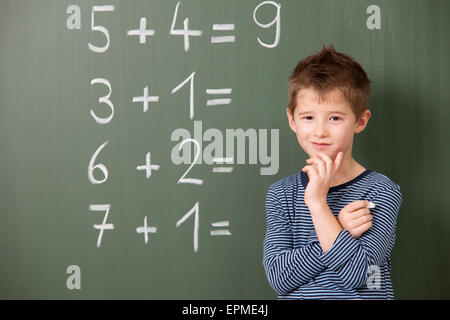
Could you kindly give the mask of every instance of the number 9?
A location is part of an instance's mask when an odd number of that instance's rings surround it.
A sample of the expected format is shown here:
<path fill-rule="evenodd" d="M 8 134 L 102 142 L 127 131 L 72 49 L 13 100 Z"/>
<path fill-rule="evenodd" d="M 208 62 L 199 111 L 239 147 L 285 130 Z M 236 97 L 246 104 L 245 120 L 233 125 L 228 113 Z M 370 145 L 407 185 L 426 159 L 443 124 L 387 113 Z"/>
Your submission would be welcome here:
<path fill-rule="evenodd" d="M 277 46 L 278 46 L 280 38 L 280 11 L 281 5 L 275 2 L 271 1 L 265 1 L 261 3 L 254 9 L 253 15 L 253 19 L 255 23 L 259 26 L 263 28 L 267 28 L 271 27 L 275 22 L 276 24 L 276 29 L 275 40 L 273 44 L 269 44 L 263 43 L 258 37 L 257 39 L 260 44 L 268 48 L 273 48 Z M 271 22 L 267 24 L 263 24 L 257 21 L 256 16 L 256 12 L 260 6 L 265 5 L 265 4 L 269 4 L 274 6 L 277 8 L 277 12 L 276 16 Z"/>

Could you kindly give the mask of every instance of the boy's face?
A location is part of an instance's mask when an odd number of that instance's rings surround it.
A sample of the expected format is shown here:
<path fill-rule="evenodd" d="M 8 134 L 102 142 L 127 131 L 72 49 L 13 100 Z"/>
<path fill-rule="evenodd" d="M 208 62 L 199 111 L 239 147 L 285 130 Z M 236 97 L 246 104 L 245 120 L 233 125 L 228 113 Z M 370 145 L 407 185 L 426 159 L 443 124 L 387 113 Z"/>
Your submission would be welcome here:
<path fill-rule="evenodd" d="M 329 92 L 323 97 L 323 101 L 319 104 L 319 96 L 314 89 L 302 89 L 297 95 L 296 107 L 293 116 L 287 108 L 290 128 L 295 132 L 299 143 L 302 148 L 311 158 L 316 157 L 318 152 L 324 153 L 334 160 L 339 151 L 343 151 L 346 159 L 351 155 L 352 146 L 354 134 L 362 131 L 365 127 L 370 116 L 370 111 L 366 110 L 361 120 L 356 123 L 356 117 L 341 91 L 336 88 Z M 324 146 L 318 146 L 313 143 L 322 143 L 327 144 Z"/>

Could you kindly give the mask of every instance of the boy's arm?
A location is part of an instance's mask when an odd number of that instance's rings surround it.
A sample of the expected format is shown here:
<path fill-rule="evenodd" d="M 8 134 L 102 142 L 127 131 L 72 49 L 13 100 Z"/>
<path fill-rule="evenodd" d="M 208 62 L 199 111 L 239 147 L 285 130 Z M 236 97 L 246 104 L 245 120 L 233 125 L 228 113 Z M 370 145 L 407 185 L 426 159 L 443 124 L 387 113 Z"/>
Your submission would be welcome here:
<path fill-rule="evenodd" d="M 386 257 L 390 254 L 395 236 L 396 223 L 398 214 L 402 200 L 402 195 L 400 187 L 393 188 L 387 187 L 376 193 L 370 201 L 376 203 L 376 208 L 370 211 L 373 214 L 372 227 L 358 239 L 354 239 L 346 229 L 342 230 L 338 235 L 332 247 L 327 251 L 319 254 L 319 260 L 328 268 L 336 272 L 340 279 L 344 284 L 346 288 L 358 288 L 366 285 L 368 277 L 367 271 L 370 266 L 375 265 L 380 266 Z"/>
<path fill-rule="evenodd" d="M 312 242 L 299 248 L 293 248 L 293 234 L 289 223 L 278 198 L 275 192 L 269 188 L 266 198 L 267 224 L 267 229 L 264 244 L 264 252 L 263 263 L 269 283 L 274 290 L 279 294 L 284 294 L 293 290 L 310 281 L 322 273 L 325 267 L 318 258 L 321 251 L 320 247 L 318 243 Z"/>
<path fill-rule="evenodd" d="M 332 213 L 325 200 L 324 201 L 313 205 L 308 205 L 315 230 L 320 243 L 321 248 L 324 253 L 330 250 L 338 236 L 343 229 Z"/>

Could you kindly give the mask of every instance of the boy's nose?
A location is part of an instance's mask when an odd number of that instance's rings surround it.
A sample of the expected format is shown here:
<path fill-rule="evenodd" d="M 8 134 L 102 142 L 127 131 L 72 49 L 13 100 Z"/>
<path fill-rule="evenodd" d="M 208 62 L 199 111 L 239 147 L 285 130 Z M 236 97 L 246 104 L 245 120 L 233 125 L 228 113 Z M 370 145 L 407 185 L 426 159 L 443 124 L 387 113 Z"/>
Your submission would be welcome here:
<path fill-rule="evenodd" d="M 322 136 L 326 134 L 326 129 L 324 125 L 319 122 L 318 122 L 315 127 L 314 132 L 315 135 L 318 136 Z"/>

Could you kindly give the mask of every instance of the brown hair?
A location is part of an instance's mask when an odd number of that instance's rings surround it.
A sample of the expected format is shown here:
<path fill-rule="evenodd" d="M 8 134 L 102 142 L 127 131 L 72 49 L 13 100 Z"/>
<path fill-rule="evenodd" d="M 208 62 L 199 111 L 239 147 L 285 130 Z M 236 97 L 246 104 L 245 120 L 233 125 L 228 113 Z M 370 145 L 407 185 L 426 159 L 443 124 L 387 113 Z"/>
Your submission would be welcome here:
<path fill-rule="evenodd" d="M 307 57 L 298 63 L 292 74 L 289 78 L 289 87 L 288 108 L 293 116 L 296 107 L 297 93 L 302 89 L 314 88 L 318 93 L 320 102 L 327 93 L 335 88 L 339 89 L 349 103 L 358 121 L 363 112 L 367 109 L 371 91 L 370 85 L 371 81 L 367 77 L 366 73 L 359 63 L 351 57 L 345 54 L 336 51 L 331 44 L 328 48 L 325 44 L 321 51 Z"/>

